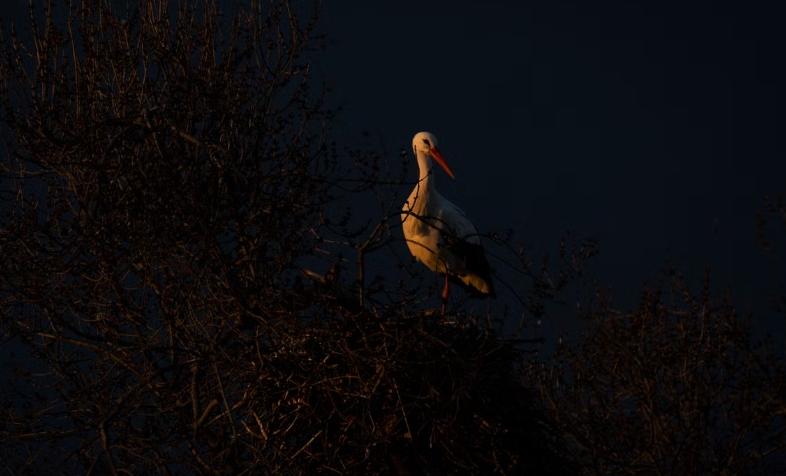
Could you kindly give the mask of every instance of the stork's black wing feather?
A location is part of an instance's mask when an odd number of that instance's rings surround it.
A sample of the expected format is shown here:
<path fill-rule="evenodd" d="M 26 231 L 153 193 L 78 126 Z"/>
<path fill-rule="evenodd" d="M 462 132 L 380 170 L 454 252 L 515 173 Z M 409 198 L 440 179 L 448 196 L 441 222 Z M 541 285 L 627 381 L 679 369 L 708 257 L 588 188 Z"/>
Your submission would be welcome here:
<path fill-rule="evenodd" d="M 486 256 L 484 248 L 480 244 L 472 243 L 448 233 L 443 233 L 443 246 L 456 257 L 460 257 L 464 262 L 464 272 L 474 274 L 486 281 L 491 291 L 487 296 L 495 296 L 492 278 L 492 271 Z M 467 285 L 456 277 L 460 273 L 454 272 L 449 274 L 453 281 L 477 295 L 486 296 L 486 294 L 480 293 L 472 287 Z"/>

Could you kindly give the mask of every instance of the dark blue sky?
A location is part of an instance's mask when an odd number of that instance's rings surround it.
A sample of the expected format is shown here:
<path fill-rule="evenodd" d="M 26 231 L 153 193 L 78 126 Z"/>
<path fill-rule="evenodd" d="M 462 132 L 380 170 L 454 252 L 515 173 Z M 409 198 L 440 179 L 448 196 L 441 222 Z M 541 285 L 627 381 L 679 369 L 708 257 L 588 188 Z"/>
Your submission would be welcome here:
<path fill-rule="evenodd" d="M 667 262 L 677 263 L 687 275 L 698 279 L 707 265 L 712 266 L 718 288 L 729 287 L 742 305 L 765 311 L 760 301 L 784 277 L 783 261 L 766 256 L 756 243 L 755 215 L 767 195 L 786 192 L 786 169 L 783 139 L 784 72 L 782 15 L 770 7 L 704 1 L 682 2 L 572 2 L 563 0 L 517 1 L 396 1 L 376 2 L 326 2 L 323 26 L 331 41 L 320 68 L 335 89 L 333 100 L 342 106 L 340 129 L 351 141 L 362 129 L 381 136 L 390 147 L 391 161 L 417 130 L 434 131 L 457 175 L 457 181 L 440 180 L 442 192 L 462 207 L 482 231 L 513 227 L 524 241 L 545 250 L 566 230 L 599 239 L 602 254 L 595 260 L 595 273 L 615 289 L 621 302 L 631 302 L 643 282 L 653 279 Z"/>
<path fill-rule="evenodd" d="M 642 283 L 653 279 L 666 263 L 673 263 L 695 280 L 711 265 L 718 288 L 729 288 L 743 308 L 757 310 L 762 320 L 775 321 L 766 300 L 784 281 L 786 262 L 763 253 L 756 243 L 755 215 L 763 206 L 765 196 L 786 192 L 786 154 L 784 150 L 784 16 L 772 2 L 685 2 L 457 1 L 386 0 L 373 2 L 325 1 L 321 24 L 329 39 L 329 49 L 319 58 L 318 69 L 334 88 L 331 101 L 343 107 L 337 130 L 349 144 L 365 129 L 386 142 L 391 163 L 419 129 L 435 132 L 458 180 L 440 179 L 440 191 L 464 209 L 482 232 L 511 228 L 537 252 L 554 251 L 557 239 L 567 231 L 599 239 L 601 254 L 595 259 L 593 270 L 623 304 L 633 302 Z M 21 18 L 26 1 L 15 0 L 4 7 L 3 18 Z"/>

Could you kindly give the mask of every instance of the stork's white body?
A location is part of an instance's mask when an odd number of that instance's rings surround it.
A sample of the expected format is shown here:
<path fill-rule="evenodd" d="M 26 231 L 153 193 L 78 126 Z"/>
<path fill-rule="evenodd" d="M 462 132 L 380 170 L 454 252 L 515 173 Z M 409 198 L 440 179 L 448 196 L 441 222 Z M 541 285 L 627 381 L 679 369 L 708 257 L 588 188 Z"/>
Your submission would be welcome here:
<path fill-rule="evenodd" d="M 493 294 L 489 267 L 476 229 L 462 210 L 438 193 L 435 186 L 430 155 L 436 159 L 452 177 L 452 173 L 436 149 L 436 139 L 431 134 L 422 132 L 417 134 L 413 140 L 413 149 L 417 158 L 419 169 L 419 178 L 402 209 L 402 227 L 407 246 L 414 257 L 434 272 L 445 274 L 457 280 L 482 295 Z"/>

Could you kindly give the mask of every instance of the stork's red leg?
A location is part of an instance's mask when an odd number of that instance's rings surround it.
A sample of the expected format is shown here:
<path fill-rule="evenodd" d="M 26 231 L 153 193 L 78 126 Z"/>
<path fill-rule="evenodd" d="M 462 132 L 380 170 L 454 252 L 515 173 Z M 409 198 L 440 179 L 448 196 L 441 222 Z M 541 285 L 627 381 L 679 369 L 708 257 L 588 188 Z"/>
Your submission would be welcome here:
<path fill-rule="evenodd" d="M 449 293 L 449 282 L 447 273 L 443 276 L 445 276 L 444 282 L 444 286 L 441 294 L 442 304 L 442 313 L 444 317 L 446 306 L 448 301 Z"/>
<path fill-rule="evenodd" d="M 448 276 L 446 273 L 444 276 L 444 285 L 441 296 L 443 301 L 447 301 L 449 296 L 449 281 Z"/>

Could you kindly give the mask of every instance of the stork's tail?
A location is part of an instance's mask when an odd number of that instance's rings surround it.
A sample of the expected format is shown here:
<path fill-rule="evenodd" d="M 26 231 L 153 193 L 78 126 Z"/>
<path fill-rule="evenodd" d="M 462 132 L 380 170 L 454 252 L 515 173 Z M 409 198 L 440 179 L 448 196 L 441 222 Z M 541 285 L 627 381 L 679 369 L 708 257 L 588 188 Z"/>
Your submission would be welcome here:
<path fill-rule="evenodd" d="M 468 274 L 457 278 L 461 284 L 468 289 L 471 293 L 477 297 L 495 297 L 496 295 L 490 276 L 488 278 L 484 278 L 476 274 Z"/>

